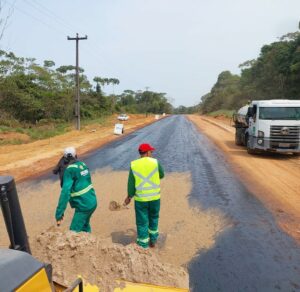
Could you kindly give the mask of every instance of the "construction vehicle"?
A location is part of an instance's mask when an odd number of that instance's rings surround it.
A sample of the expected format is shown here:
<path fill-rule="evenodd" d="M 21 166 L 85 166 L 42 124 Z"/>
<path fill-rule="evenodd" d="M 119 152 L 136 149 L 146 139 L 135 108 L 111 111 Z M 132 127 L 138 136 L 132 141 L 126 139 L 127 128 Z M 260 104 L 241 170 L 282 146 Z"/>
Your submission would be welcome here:
<path fill-rule="evenodd" d="M 233 115 L 234 127 L 236 128 L 235 137 L 235 144 L 246 146 L 249 154 L 265 152 L 292 153 L 296 155 L 300 155 L 300 100 L 256 100 L 241 108 Z"/>
<path fill-rule="evenodd" d="M 0 203 L 8 235 L 10 243 L 9 249 L 0 248 L 0 292 L 9 292 L 13 291 L 20 292 L 68 292 L 72 291 L 85 292 L 103 291 L 98 287 L 85 283 L 79 276 L 76 280 L 77 275 L 74 276 L 75 281 L 68 287 L 62 285 L 53 281 L 52 276 L 52 268 L 51 264 L 40 262 L 32 256 L 29 244 L 26 230 L 13 177 L 9 176 L 0 176 Z M 165 287 L 139 283 L 133 283 L 122 280 L 116 280 L 116 287 L 123 287 L 121 288 L 115 288 L 113 292 L 158 292 L 162 291 L 167 292 L 187 292 L 188 289 Z"/>

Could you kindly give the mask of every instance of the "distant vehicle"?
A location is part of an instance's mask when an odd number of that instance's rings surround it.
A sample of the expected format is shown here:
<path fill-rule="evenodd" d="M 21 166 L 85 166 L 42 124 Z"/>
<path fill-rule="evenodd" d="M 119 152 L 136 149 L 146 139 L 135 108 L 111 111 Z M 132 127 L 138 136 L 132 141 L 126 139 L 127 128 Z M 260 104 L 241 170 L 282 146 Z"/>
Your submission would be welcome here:
<path fill-rule="evenodd" d="M 234 127 L 236 128 L 235 141 L 236 145 L 245 145 L 249 154 L 267 151 L 270 152 L 286 152 L 293 153 L 296 155 L 300 155 L 300 100 L 258 100 L 256 101 L 252 101 L 250 104 L 239 109 L 237 113 L 233 115 Z"/>
<path fill-rule="evenodd" d="M 120 114 L 117 118 L 118 120 L 123 121 L 127 121 L 129 118 L 130 117 L 125 114 Z"/>

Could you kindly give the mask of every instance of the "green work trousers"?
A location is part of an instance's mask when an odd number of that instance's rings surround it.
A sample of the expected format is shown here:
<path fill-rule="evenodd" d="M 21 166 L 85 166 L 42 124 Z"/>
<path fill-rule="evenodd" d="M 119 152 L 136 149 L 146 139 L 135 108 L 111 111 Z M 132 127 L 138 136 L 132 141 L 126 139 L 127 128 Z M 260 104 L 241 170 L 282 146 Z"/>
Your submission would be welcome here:
<path fill-rule="evenodd" d="M 160 206 L 160 199 L 155 201 L 143 202 L 135 201 L 135 212 L 136 216 L 137 234 L 137 244 L 145 249 L 149 246 L 149 242 L 154 243 L 156 242 L 159 234 L 158 230 L 158 226 Z"/>
<path fill-rule="evenodd" d="M 96 208 L 93 209 L 89 211 L 84 211 L 84 212 L 77 209 L 75 209 L 75 212 L 70 226 L 70 230 L 77 232 L 82 232 L 82 231 L 91 233 L 90 220 L 91 217 Z"/>

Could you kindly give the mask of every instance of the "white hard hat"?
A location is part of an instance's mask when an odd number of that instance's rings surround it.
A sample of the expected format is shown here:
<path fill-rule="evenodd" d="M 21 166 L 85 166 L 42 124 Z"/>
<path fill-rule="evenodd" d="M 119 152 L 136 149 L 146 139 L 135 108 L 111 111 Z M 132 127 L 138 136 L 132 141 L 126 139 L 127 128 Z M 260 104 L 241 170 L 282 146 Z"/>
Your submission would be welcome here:
<path fill-rule="evenodd" d="M 64 157 L 66 157 L 71 156 L 75 158 L 76 154 L 76 151 L 74 147 L 68 147 L 64 149 Z"/>

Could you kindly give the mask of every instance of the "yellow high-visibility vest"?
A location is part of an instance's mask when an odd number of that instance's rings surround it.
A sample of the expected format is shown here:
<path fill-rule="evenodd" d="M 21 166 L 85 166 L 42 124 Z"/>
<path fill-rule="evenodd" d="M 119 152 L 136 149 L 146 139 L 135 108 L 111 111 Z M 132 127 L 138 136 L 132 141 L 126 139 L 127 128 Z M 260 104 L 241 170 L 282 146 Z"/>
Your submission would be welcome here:
<path fill-rule="evenodd" d="M 152 201 L 160 199 L 160 182 L 158 166 L 158 162 L 156 159 L 149 157 L 144 157 L 131 162 L 131 169 L 133 173 L 135 180 L 135 186 L 136 190 L 135 199 L 137 201 L 143 202 Z"/>

